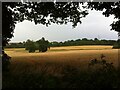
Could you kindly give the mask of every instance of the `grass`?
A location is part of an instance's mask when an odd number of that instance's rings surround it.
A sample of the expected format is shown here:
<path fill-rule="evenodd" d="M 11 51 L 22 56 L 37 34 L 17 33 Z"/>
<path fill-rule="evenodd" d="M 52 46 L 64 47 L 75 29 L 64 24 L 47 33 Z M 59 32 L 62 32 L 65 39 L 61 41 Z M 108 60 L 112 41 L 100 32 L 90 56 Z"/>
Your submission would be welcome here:
<path fill-rule="evenodd" d="M 118 50 L 116 49 L 112 49 L 112 46 L 75 46 L 69 47 L 57 47 L 51 48 L 51 50 L 47 52 L 43 53 L 37 53 L 39 52 L 33 53 L 29 53 L 22 48 L 18 49 L 5 49 L 6 53 L 12 57 L 11 61 L 10 70 L 9 72 L 3 74 L 3 86 L 4 88 L 17 87 L 23 88 L 24 87 L 34 87 L 41 88 L 46 87 L 50 88 L 55 87 L 77 87 L 81 86 L 82 87 L 86 87 L 87 84 L 88 86 L 89 87 L 94 87 L 94 83 L 92 86 L 91 83 L 93 79 L 91 79 L 93 75 L 88 76 L 88 74 L 90 74 L 88 65 L 92 59 L 96 59 L 95 58 L 99 60 L 101 58 L 100 55 L 102 54 L 106 56 L 105 59 L 108 61 L 106 62 L 111 62 L 115 63 L 113 64 L 116 68 L 118 65 Z M 105 76 L 104 78 L 102 77 L 100 76 L 103 80 L 101 79 L 101 81 L 96 81 L 95 82 L 103 82 Z M 56 52 L 55 50 L 61 50 Z M 79 50 L 79 49 L 83 49 L 84 50 Z"/>
<path fill-rule="evenodd" d="M 102 45 L 104 46 L 96 45 L 88 45 L 86 46 L 71 46 L 57 47 L 53 47 L 49 50 L 52 51 L 70 51 L 73 50 L 71 51 L 76 50 L 101 50 L 110 49 L 114 46 L 106 46 Z"/>
<path fill-rule="evenodd" d="M 112 49 L 112 46 L 68 46 L 66 47 L 56 47 L 52 48 L 48 51 L 44 53 L 37 53 L 39 52 L 33 53 L 28 53 L 24 48 L 20 48 L 16 49 L 15 48 L 11 49 L 5 49 L 6 53 L 12 57 L 12 58 L 11 62 L 14 63 L 14 62 L 18 62 L 20 61 L 25 63 L 26 61 L 27 63 L 34 62 L 39 63 L 44 62 L 42 63 L 47 62 L 51 62 L 55 63 L 54 62 L 62 63 L 66 64 L 64 63 L 72 63 L 72 66 L 74 62 L 76 67 L 76 65 L 80 66 L 82 65 L 83 67 L 83 64 L 87 64 L 90 60 L 95 58 L 100 59 L 100 55 L 103 54 L 106 56 L 106 60 L 109 60 L 110 62 L 114 62 L 115 65 L 117 65 L 118 56 L 117 52 L 118 54 L 118 49 Z M 78 50 L 81 49 L 83 50 Z"/>

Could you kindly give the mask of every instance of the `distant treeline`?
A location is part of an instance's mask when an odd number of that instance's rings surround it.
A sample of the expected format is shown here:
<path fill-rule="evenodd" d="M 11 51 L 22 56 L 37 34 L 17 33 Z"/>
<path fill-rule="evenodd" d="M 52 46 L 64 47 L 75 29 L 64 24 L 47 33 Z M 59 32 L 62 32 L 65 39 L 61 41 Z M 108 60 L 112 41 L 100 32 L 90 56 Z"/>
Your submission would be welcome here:
<path fill-rule="evenodd" d="M 10 43 L 6 45 L 6 48 L 25 48 L 25 42 L 21 43 L 23 42 L 18 42 L 20 43 Z"/>
<path fill-rule="evenodd" d="M 112 46 L 117 45 L 118 45 L 118 41 L 120 40 L 107 40 L 103 39 L 105 40 L 100 40 L 96 38 L 92 39 L 83 38 L 83 39 L 70 40 L 62 42 L 56 42 L 58 41 L 51 42 L 47 41 L 49 42 L 49 47 L 54 47 L 67 46 L 73 46 L 86 45 L 114 45 Z M 14 43 L 10 43 L 10 44 L 5 47 L 7 48 L 25 48 L 25 45 L 27 41 L 26 42 L 24 41 L 25 42 Z"/>
<path fill-rule="evenodd" d="M 69 40 L 64 42 L 52 42 L 51 41 L 50 46 L 54 47 L 58 46 L 56 47 L 61 46 L 73 46 L 86 45 L 113 45 L 118 41 L 114 40 L 98 40 L 96 37 L 94 40 L 85 38 L 81 39 L 73 40 Z"/>

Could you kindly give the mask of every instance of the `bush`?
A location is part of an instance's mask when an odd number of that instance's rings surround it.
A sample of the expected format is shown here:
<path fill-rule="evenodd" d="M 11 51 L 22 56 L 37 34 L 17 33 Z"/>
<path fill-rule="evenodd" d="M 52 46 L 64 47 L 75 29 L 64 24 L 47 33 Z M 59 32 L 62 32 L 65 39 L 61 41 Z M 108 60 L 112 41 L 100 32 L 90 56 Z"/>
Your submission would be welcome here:
<path fill-rule="evenodd" d="M 40 45 L 39 50 L 39 52 L 46 52 L 47 50 L 47 46 L 45 45 Z"/>
<path fill-rule="evenodd" d="M 28 50 L 30 52 L 35 52 L 35 50 L 39 50 L 39 52 L 45 52 L 49 49 L 46 49 L 49 47 L 50 48 L 48 40 L 46 40 L 43 38 L 35 42 L 28 39 L 25 44 L 25 50 Z"/>
<path fill-rule="evenodd" d="M 113 45 L 113 49 L 120 49 L 120 44 L 117 43 Z"/>
<path fill-rule="evenodd" d="M 33 49 L 29 49 L 29 53 L 35 52 L 35 49 L 31 48 Z"/>
<path fill-rule="evenodd" d="M 27 40 L 27 41 L 25 45 L 25 50 L 28 50 L 30 52 L 28 53 L 35 52 L 36 48 L 36 46 L 34 42 L 30 40 Z"/>

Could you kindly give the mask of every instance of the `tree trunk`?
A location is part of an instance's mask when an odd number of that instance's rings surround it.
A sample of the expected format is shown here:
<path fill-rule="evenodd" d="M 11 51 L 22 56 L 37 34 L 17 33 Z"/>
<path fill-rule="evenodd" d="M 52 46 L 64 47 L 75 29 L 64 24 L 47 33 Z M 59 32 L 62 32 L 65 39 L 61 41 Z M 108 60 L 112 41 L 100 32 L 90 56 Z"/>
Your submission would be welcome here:
<path fill-rule="evenodd" d="M 118 47 L 118 68 L 120 71 L 120 49 Z M 120 44 L 120 32 L 118 32 L 118 44 Z"/>

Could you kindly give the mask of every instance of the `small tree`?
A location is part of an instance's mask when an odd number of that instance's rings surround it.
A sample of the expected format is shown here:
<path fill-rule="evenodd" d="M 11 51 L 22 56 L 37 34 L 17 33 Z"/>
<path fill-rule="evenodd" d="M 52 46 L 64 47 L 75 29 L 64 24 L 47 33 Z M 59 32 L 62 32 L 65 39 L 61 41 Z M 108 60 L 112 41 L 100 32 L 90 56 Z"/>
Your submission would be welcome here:
<path fill-rule="evenodd" d="M 28 50 L 30 41 L 29 38 L 25 43 L 25 50 Z"/>
<path fill-rule="evenodd" d="M 30 52 L 35 52 L 36 48 L 35 43 L 32 41 L 28 39 L 26 42 L 25 47 L 25 49 L 29 51 Z"/>
<path fill-rule="evenodd" d="M 98 38 L 94 38 L 94 41 L 98 41 Z"/>
<path fill-rule="evenodd" d="M 46 39 L 43 37 L 41 37 L 43 38 L 37 41 L 38 47 L 39 52 L 45 52 L 49 49 L 46 49 L 49 47 L 50 48 L 48 40 L 44 40 Z"/>

